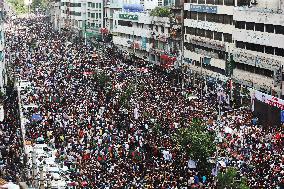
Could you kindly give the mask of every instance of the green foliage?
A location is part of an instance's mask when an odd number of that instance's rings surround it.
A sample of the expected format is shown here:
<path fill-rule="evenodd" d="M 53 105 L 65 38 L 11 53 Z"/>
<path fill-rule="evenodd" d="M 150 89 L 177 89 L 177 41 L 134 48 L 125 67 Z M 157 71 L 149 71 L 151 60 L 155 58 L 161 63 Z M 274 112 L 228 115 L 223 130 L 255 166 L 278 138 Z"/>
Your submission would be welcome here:
<path fill-rule="evenodd" d="M 102 72 L 103 73 L 98 73 L 94 75 L 94 78 L 97 82 L 100 87 L 105 87 L 109 86 L 111 79 L 111 77 L 106 74 Z"/>
<path fill-rule="evenodd" d="M 134 94 L 135 90 L 135 86 L 131 83 L 130 83 L 125 90 L 121 95 L 119 99 L 120 104 L 125 107 L 128 107 L 129 106 L 129 102 L 132 95 Z"/>
<path fill-rule="evenodd" d="M 236 168 L 232 167 L 230 167 L 226 169 L 225 172 L 219 172 L 217 177 L 218 181 L 218 183 L 217 181 L 218 188 L 223 189 L 249 189 L 248 185 L 247 187 L 247 182 L 245 178 L 243 178 L 239 181 L 237 181 L 237 177 L 238 173 Z"/>
<path fill-rule="evenodd" d="M 33 0 L 31 7 L 32 10 L 35 10 L 36 8 L 45 9 L 43 10 L 47 9 L 48 5 L 48 1 L 46 0 Z"/>
<path fill-rule="evenodd" d="M 178 144 L 183 151 L 193 160 L 197 161 L 197 167 L 199 171 L 205 174 L 209 174 L 211 171 L 211 166 L 209 162 L 208 163 L 208 158 L 212 156 L 213 153 L 216 149 L 216 144 L 214 144 L 215 137 L 215 133 L 209 133 L 205 124 L 203 124 L 200 120 L 196 119 L 188 126 L 189 127 L 179 129 L 177 133 L 174 137 L 174 139 Z"/>
<path fill-rule="evenodd" d="M 8 0 L 8 2 L 12 7 L 17 14 L 24 14 L 28 12 L 28 7 L 24 4 L 24 0 Z"/>
<path fill-rule="evenodd" d="M 163 17 L 169 17 L 171 13 L 170 9 L 167 7 L 157 7 L 150 12 L 150 16 Z"/>

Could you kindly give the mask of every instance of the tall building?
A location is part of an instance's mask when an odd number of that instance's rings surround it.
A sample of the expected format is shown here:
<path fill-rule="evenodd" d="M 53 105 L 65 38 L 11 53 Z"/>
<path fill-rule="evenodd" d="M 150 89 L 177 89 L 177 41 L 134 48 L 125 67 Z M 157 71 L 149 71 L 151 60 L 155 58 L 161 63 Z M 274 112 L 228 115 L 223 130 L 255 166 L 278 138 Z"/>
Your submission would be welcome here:
<path fill-rule="evenodd" d="M 5 65 L 5 59 L 4 61 L 5 55 L 4 50 L 5 44 L 4 27 L 3 18 L 4 20 L 4 2 L 1 0 L 0 1 L 0 92 L 1 90 L 2 94 L 5 93 L 4 87 L 5 83 L 6 72 Z"/>
<path fill-rule="evenodd" d="M 86 0 L 62 0 L 61 3 L 61 19 L 62 17 L 61 24 L 62 22 L 61 27 L 65 28 L 68 27 L 79 33 L 83 36 L 85 35 L 90 36 L 90 37 L 99 33 L 100 29 L 103 25 L 103 13 L 104 7 L 103 0 L 94 0 L 90 1 Z"/>
<path fill-rule="evenodd" d="M 284 0 L 254 0 L 246 4 L 242 2 L 238 2 L 238 7 L 235 8 L 233 16 L 235 27 L 233 34 L 233 38 L 235 41 L 235 47 L 231 51 L 235 65 L 232 76 L 236 82 L 249 86 L 267 93 L 271 93 L 277 96 L 281 96 L 282 76 L 284 61 Z"/>
<path fill-rule="evenodd" d="M 235 0 L 186 0 L 184 6 L 184 63 L 189 65 L 189 70 L 195 73 L 199 73 L 206 78 L 218 78 L 222 80 L 226 80 L 226 66 L 228 57 L 228 53 L 234 46 L 232 35 L 234 30 L 233 19 L 233 12 L 235 4 Z"/>

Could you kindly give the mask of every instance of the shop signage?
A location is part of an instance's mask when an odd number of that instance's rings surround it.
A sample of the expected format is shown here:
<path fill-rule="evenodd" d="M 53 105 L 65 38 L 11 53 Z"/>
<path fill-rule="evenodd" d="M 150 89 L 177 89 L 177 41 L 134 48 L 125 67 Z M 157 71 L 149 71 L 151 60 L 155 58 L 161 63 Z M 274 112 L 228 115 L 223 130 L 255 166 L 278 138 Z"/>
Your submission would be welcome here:
<path fill-rule="evenodd" d="M 119 14 L 119 18 L 121 19 L 128 20 L 132 20 L 137 21 L 138 19 L 138 15 L 126 14 Z"/>
<path fill-rule="evenodd" d="M 191 4 L 190 5 L 190 11 L 200 12 L 211 13 L 217 13 L 217 6 L 200 5 Z"/>
<path fill-rule="evenodd" d="M 196 37 L 190 36 L 189 41 L 188 39 L 189 43 L 190 43 L 201 46 L 206 47 L 212 49 L 223 51 L 225 51 L 226 50 L 225 45 L 220 42 L 215 41 L 211 41 L 203 39 L 199 37 Z"/>
<path fill-rule="evenodd" d="M 256 99 L 271 106 L 276 107 L 282 110 L 284 110 L 284 100 L 278 98 L 270 95 L 268 95 L 264 93 L 251 89 L 251 96 L 252 100 Z"/>
<path fill-rule="evenodd" d="M 264 57 L 262 56 L 258 56 L 251 54 L 250 54 L 244 50 L 240 50 L 234 49 L 232 52 L 234 61 L 237 62 L 254 66 L 267 69 L 274 71 L 274 70 L 278 70 L 281 64 L 282 63 L 278 60 L 273 59 Z"/>

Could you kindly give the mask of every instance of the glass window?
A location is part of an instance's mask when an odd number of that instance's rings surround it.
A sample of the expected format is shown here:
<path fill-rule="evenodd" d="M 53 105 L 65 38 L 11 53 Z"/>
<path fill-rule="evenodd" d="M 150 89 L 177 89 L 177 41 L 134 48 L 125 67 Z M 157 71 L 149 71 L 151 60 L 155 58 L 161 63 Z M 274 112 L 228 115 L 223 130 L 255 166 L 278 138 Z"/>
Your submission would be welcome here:
<path fill-rule="evenodd" d="M 223 35 L 224 37 L 224 41 L 227 42 L 232 43 L 232 35 L 230 34 L 225 33 Z"/>
<path fill-rule="evenodd" d="M 188 33 L 192 35 L 196 35 L 196 28 L 188 28 Z"/>
<path fill-rule="evenodd" d="M 220 32 L 214 32 L 214 40 L 217 40 L 222 41 L 222 33 Z"/>
<path fill-rule="evenodd" d="M 197 0 L 191 0 L 191 3 L 197 3 Z"/>
<path fill-rule="evenodd" d="M 275 32 L 276 34 L 280 34 L 284 35 L 284 26 L 282 26 L 276 25 L 275 28 Z"/>
<path fill-rule="evenodd" d="M 164 33 L 164 28 L 165 27 L 161 26 L 161 32 Z M 143 25 L 143 24 L 142 23 L 142 25 Z"/>
<path fill-rule="evenodd" d="M 260 23 L 256 23 L 255 26 L 255 31 L 259 31 L 264 32 L 264 24 Z"/>
<path fill-rule="evenodd" d="M 205 33 L 205 37 L 212 39 L 213 39 L 213 31 L 211 31 L 207 30 Z"/>
<path fill-rule="evenodd" d="M 218 23 L 219 21 L 219 15 L 218 14 L 214 14 L 214 22 Z"/>
<path fill-rule="evenodd" d="M 215 4 L 218 5 L 223 5 L 223 0 L 215 0 Z"/>
<path fill-rule="evenodd" d="M 236 41 L 236 47 L 239 48 L 246 49 L 246 44 L 244 42 L 240 41 Z"/>
<path fill-rule="evenodd" d="M 250 22 L 246 22 L 246 30 L 254 30 L 254 23 Z"/>
<path fill-rule="evenodd" d="M 224 15 L 218 15 L 218 23 L 224 23 Z"/>
<path fill-rule="evenodd" d="M 206 16 L 206 21 L 211 22 L 215 22 L 215 19 L 214 21 L 215 17 L 215 14 L 213 14 L 207 13 Z"/>
<path fill-rule="evenodd" d="M 275 55 L 281 56 L 284 57 L 284 49 L 276 48 L 275 49 Z"/>
<path fill-rule="evenodd" d="M 198 20 L 203 21 L 205 21 L 205 13 L 198 13 Z"/>
<path fill-rule="evenodd" d="M 265 46 L 265 53 L 274 55 L 274 48 L 269 46 Z"/>
<path fill-rule="evenodd" d="M 224 24 L 230 24 L 230 26 L 233 22 L 233 16 L 231 15 L 224 15 Z"/>
<path fill-rule="evenodd" d="M 205 0 L 198 0 L 198 4 L 205 4 Z"/>
<path fill-rule="evenodd" d="M 250 4 L 251 0 L 238 0 L 237 3 L 238 6 L 250 6 Z"/>
<path fill-rule="evenodd" d="M 209 4 L 210 4 L 214 5 L 215 3 L 215 1 L 213 0 L 207 0 L 206 3 Z"/>
<path fill-rule="evenodd" d="M 205 37 L 205 30 L 203 29 L 196 29 L 196 35 L 198 36 Z"/>
<path fill-rule="evenodd" d="M 234 6 L 234 0 L 224 0 L 224 5 L 230 6 Z"/>
<path fill-rule="evenodd" d="M 236 25 L 235 23 L 236 28 L 243 29 L 245 29 L 245 22 L 240 21 L 236 21 Z"/>
<path fill-rule="evenodd" d="M 268 24 L 266 24 L 265 27 L 266 28 L 266 32 L 270 33 L 274 33 L 274 25 Z"/>
<path fill-rule="evenodd" d="M 190 19 L 198 20 L 197 19 L 197 12 L 190 12 Z"/>

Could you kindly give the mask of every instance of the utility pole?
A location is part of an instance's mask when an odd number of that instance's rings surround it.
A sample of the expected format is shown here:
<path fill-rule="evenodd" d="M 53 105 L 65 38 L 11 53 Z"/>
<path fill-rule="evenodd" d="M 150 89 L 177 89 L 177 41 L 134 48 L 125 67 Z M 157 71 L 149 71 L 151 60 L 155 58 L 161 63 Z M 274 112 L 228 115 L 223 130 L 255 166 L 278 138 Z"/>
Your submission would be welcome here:
<path fill-rule="evenodd" d="M 43 170 L 43 165 L 41 164 L 39 168 L 40 174 L 40 182 L 39 189 L 44 189 L 44 183 Z"/>
<path fill-rule="evenodd" d="M 133 30 L 133 60 L 135 64 L 135 92 L 137 92 L 137 68 L 138 70 L 137 66 L 137 62 L 135 58 L 136 49 L 135 45 L 134 32 Z"/>
<path fill-rule="evenodd" d="M 200 57 L 201 69 L 201 100 L 203 97 L 203 59 L 204 58 Z"/>
<path fill-rule="evenodd" d="M 181 43 L 181 47 L 182 51 L 181 58 L 182 74 L 182 91 L 184 87 L 184 65 L 183 61 L 184 57 L 184 3 L 182 4 L 181 17 L 181 38 L 182 36 Z"/>

